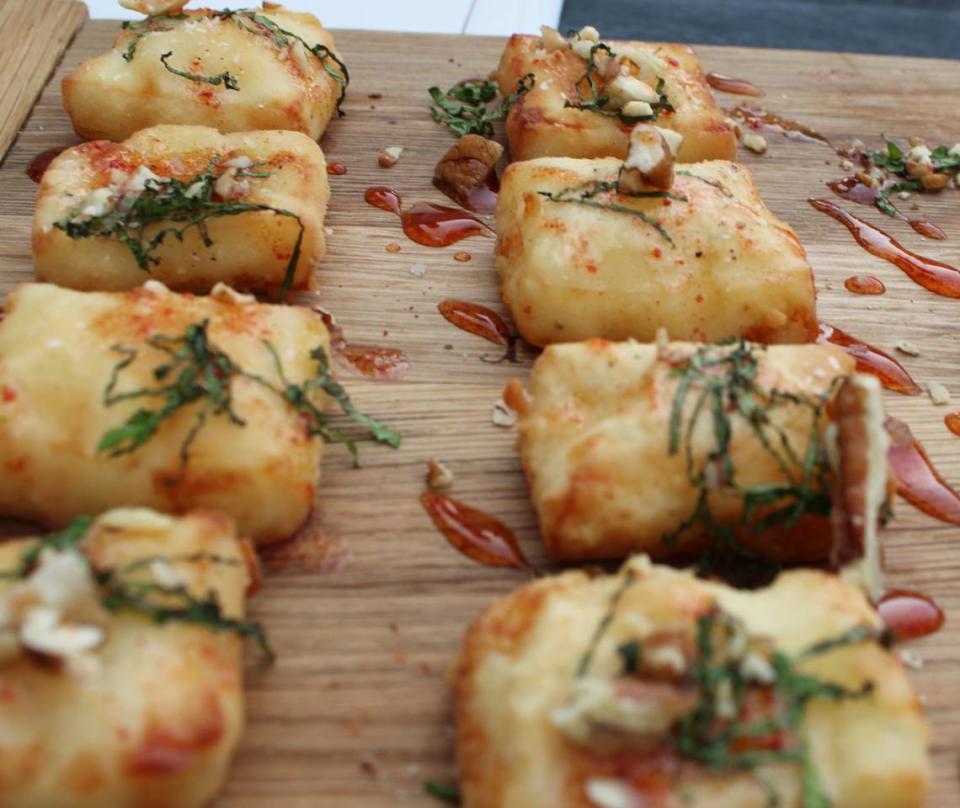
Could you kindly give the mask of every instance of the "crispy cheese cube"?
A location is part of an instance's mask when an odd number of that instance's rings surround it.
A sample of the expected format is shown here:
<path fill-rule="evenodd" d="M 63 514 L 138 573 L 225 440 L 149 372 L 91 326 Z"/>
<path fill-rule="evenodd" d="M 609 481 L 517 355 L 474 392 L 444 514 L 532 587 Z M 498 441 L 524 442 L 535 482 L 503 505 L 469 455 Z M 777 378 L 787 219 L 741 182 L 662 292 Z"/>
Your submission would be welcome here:
<path fill-rule="evenodd" d="M 717 537 L 718 526 L 730 528 L 741 550 L 781 562 L 800 563 L 830 559 L 835 543 L 829 504 L 849 490 L 870 490 L 870 500 L 851 505 L 859 523 L 874 522 L 887 493 L 886 446 L 880 390 L 874 378 L 854 376 L 864 396 L 855 402 L 835 395 L 841 381 L 855 371 L 853 358 L 830 345 L 785 346 L 612 343 L 595 338 L 581 343 L 549 346 L 536 361 L 528 387 L 513 379 L 505 391 L 506 402 L 518 412 L 519 448 L 544 543 L 552 558 L 572 560 L 624 557 L 635 551 L 656 557 L 689 556 L 726 547 Z M 795 520 L 770 516 L 797 502 L 805 481 L 825 499 L 812 499 Z M 766 501 L 756 500 L 752 514 L 747 513 L 747 491 L 794 486 Z M 843 421 L 844 476 L 836 472 L 836 423 Z M 860 535 L 842 564 L 860 556 L 870 540 Z M 731 434 L 726 448 L 720 443 L 725 427 Z M 702 493 L 709 516 L 697 510 Z M 707 379 L 717 384 L 718 396 L 711 392 Z"/>
<path fill-rule="evenodd" d="M 626 157 L 632 123 L 622 123 L 618 117 L 564 106 L 567 101 L 578 103 L 577 83 L 585 74 L 587 61 L 567 46 L 550 52 L 543 48 L 540 37 L 515 34 L 509 40 L 502 55 L 497 76 L 501 93 L 506 96 L 516 91 L 519 81 L 529 72 L 535 76 L 534 86 L 513 105 L 507 117 L 506 128 L 512 159 L 517 161 L 549 156 L 586 157 Z M 682 162 L 735 158 L 736 136 L 703 80 L 698 58 L 690 46 L 658 43 L 608 41 L 609 45 L 618 56 L 633 50 L 651 53 L 663 63 L 659 73 L 674 111 L 660 113 L 655 122 L 659 126 L 675 130 L 685 137 L 677 158 Z"/>
<path fill-rule="evenodd" d="M 0 661 L 0 691 L 4 695 L 0 721 L 0 788 L 4 805 L 34 808 L 69 805 L 73 808 L 123 808 L 142 805 L 197 807 L 209 804 L 222 785 L 243 725 L 242 640 L 237 634 L 173 620 L 159 626 L 141 612 L 124 609 L 106 612 L 103 644 L 91 651 L 92 667 L 79 678 L 48 660 L 25 654 Z M 114 570 L 139 560 L 154 559 L 137 573 L 138 579 L 164 583 L 156 578 L 154 560 L 200 600 L 215 592 L 224 617 L 243 618 L 245 592 L 250 579 L 233 524 L 223 514 L 195 512 L 179 519 L 140 509 L 120 509 L 106 513 L 97 520 L 79 546 L 96 571 Z M 15 570 L 29 542 L 9 542 L 0 547 L 0 570 Z M 182 560 L 196 554 L 219 557 L 220 562 Z M 0 598 L 4 597 L 14 582 L 1 579 Z"/>
<path fill-rule="evenodd" d="M 639 197 L 608 189 L 593 193 L 599 183 L 616 183 L 622 162 L 613 158 L 594 160 L 546 158 L 511 164 L 504 173 L 496 209 L 497 232 L 496 267 L 502 281 L 502 296 L 523 338 L 538 345 L 597 337 L 649 341 L 664 327 L 671 338 L 719 341 L 736 336 L 766 343 L 811 341 L 817 335 L 813 273 L 794 231 L 765 207 L 748 172 L 737 164 L 719 161 L 677 169 L 669 198 L 658 195 Z"/>
<path fill-rule="evenodd" d="M 260 304 L 221 286 L 206 298 L 177 294 L 153 281 L 136 290 L 120 293 L 81 293 L 44 284 L 22 285 L 8 298 L 0 333 L 0 466 L 6 470 L 0 485 L 0 514 L 28 519 L 56 528 L 82 513 L 97 513 L 120 505 L 141 506 L 179 514 L 196 508 L 219 509 L 234 517 L 242 534 L 261 544 L 289 537 L 309 515 L 319 480 L 323 441 L 310 433 L 305 419 L 278 393 L 243 375 L 229 380 L 234 418 L 207 405 L 201 426 L 198 421 L 206 399 L 176 409 L 139 448 L 120 455 L 98 449 L 105 434 L 121 426 L 139 410 L 160 411 L 168 400 L 162 395 L 105 402 L 111 380 L 116 378 L 113 393 L 119 395 L 176 381 L 157 372 L 174 359 L 150 340 L 180 338 L 188 328 L 207 322 L 208 342 L 244 370 L 283 388 L 268 342 L 282 363 L 285 379 L 295 385 L 315 376 L 318 364 L 309 354 L 318 346 L 329 352 L 329 336 L 318 315 L 306 308 Z M 322 407 L 326 397 L 318 393 L 315 402 Z M 118 363 L 132 357 L 128 365 L 118 369 Z"/>
<path fill-rule="evenodd" d="M 606 808 L 648 805 L 691 805 L 715 808 L 763 808 L 775 793 L 782 808 L 799 808 L 804 791 L 800 764 L 779 760 L 741 769 L 710 768 L 677 749 L 677 722 L 705 698 L 694 678 L 694 666 L 705 659 L 697 641 L 699 622 L 717 609 L 735 621 L 748 649 L 759 648 L 741 669 L 753 682 L 769 676 L 769 656 L 774 651 L 791 658 L 796 671 L 861 694 L 844 699 L 812 698 L 802 712 L 798 736 L 768 736 L 765 751 L 805 741 L 821 793 L 834 808 L 920 808 L 932 773 L 927 752 L 928 730 L 901 661 L 876 641 L 851 642 L 796 660 L 819 641 L 835 639 L 852 630 L 878 630 L 882 623 L 859 589 L 821 571 L 783 573 L 770 588 L 742 592 L 664 567 L 651 566 L 645 557 L 637 557 L 617 574 L 591 578 L 579 571 L 540 579 L 493 603 L 469 628 L 462 648 L 455 691 L 461 797 L 464 808 Z M 776 702 L 770 691 L 757 686 L 747 698 L 761 720 Z M 717 696 L 717 712 L 730 701 Z M 743 738 L 741 749 L 750 749 L 751 738 Z"/>
<path fill-rule="evenodd" d="M 325 157 L 319 146 L 303 134 L 285 131 L 253 132 L 222 135 L 210 127 L 169 125 L 142 130 L 120 144 L 97 140 L 69 148 L 53 161 L 41 180 L 33 226 L 34 263 L 38 279 L 75 289 L 113 291 L 134 288 L 152 277 L 177 291 L 207 292 L 220 281 L 236 288 L 275 293 L 281 290 L 290 271 L 289 289 L 314 288 L 314 268 L 325 252 L 324 220 L 329 194 Z M 163 229 L 183 230 L 181 239 L 169 232 L 143 265 L 118 235 L 71 235 L 70 225 L 83 225 L 96 216 L 115 215 L 136 221 L 136 214 L 123 213 L 140 200 L 177 193 L 163 190 L 168 179 L 184 185 L 176 201 L 182 203 L 193 187 L 199 216 L 209 213 L 202 229 L 167 219 L 148 224 L 140 234 L 135 227 L 124 230 L 146 246 Z M 264 206 L 268 209 L 216 215 L 239 205 Z M 212 196 L 208 201 L 201 184 L 209 176 Z M 299 257 L 293 254 L 301 238 Z"/>
<path fill-rule="evenodd" d="M 305 49 L 319 44 L 335 53 L 332 36 L 312 14 L 289 11 L 273 3 L 264 3 L 264 8 L 227 14 L 210 9 L 184 10 L 175 15 L 163 15 L 138 22 L 120 32 L 111 51 L 81 63 L 62 83 L 63 102 L 79 137 L 122 141 L 138 130 L 159 124 L 194 124 L 212 126 L 223 132 L 281 129 L 298 131 L 318 140 L 335 111 L 342 87 L 330 72 L 343 72 L 328 56 L 325 62 Z M 194 80 L 179 73 L 193 74 Z"/>

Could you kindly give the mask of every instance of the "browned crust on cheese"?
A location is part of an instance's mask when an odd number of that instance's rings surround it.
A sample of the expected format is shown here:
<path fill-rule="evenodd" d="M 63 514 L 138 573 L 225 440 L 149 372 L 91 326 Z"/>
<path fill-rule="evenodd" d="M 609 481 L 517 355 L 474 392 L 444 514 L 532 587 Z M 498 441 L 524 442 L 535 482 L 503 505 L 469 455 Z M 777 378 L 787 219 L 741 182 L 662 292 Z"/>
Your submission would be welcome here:
<path fill-rule="evenodd" d="M 509 40 L 502 54 L 497 73 L 501 93 L 505 96 L 515 91 L 519 80 L 528 72 L 535 74 L 535 87 L 514 104 L 507 117 L 506 130 L 513 160 L 526 160 L 543 156 L 599 157 L 626 157 L 631 126 L 616 119 L 586 111 L 563 107 L 558 94 L 576 98 L 576 83 L 584 72 L 585 62 L 569 48 L 547 53 L 539 48 L 539 36 L 515 34 Z M 703 80 L 699 62 L 691 48 L 677 45 L 657 45 L 666 52 L 668 64 L 664 74 L 673 87 L 681 89 L 691 100 L 691 108 L 660 114 L 656 124 L 683 132 L 686 140 L 678 156 L 679 162 L 693 162 L 709 159 L 733 159 L 736 153 L 736 137 Z M 545 79 L 551 79 L 555 85 L 544 91 L 537 86 Z M 615 49 L 625 43 L 611 40 L 609 44 Z"/>

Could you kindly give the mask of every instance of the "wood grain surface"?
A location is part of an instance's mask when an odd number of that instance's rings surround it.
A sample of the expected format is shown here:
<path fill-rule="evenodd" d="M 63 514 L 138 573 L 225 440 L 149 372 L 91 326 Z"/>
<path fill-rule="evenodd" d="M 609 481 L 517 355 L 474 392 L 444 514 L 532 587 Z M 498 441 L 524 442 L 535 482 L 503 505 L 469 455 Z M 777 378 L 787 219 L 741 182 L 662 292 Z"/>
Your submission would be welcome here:
<path fill-rule="evenodd" d="M 247 729 L 220 807 L 432 805 L 422 792 L 423 780 L 453 778 L 448 672 L 467 622 L 492 599 L 525 581 L 521 573 L 477 567 L 448 547 L 418 505 L 426 458 L 439 457 L 457 474 L 453 495 L 498 516 L 514 529 L 534 564 L 545 564 L 511 432 L 491 424 L 490 411 L 508 377 L 527 375 L 535 351 L 522 347 L 520 365 L 485 363 L 496 348 L 445 323 L 435 305 L 448 296 L 500 307 L 490 238 L 472 238 L 444 250 L 421 247 L 405 239 L 394 216 L 364 204 L 363 191 L 387 183 L 410 200 L 444 201 L 430 184 L 432 166 L 453 139 L 427 112 L 426 87 L 487 74 L 497 63 L 501 39 L 341 32 L 336 37 L 353 75 L 344 119 L 334 121 L 322 142 L 329 158 L 347 165 L 347 175 L 331 177 L 330 249 L 320 271 L 320 301 L 337 315 L 351 341 L 398 347 L 408 353 L 411 367 L 403 384 L 346 379 L 358 405 L 402 431 L 405 443 L 399 452 L 364 444 L 361 469 L 352 469 L 346 451 L 330 449 L 312 535 L 325 541 L 327 571 L 275 570 L 251 604 L 252 614 L 267 624 L 280 657 L 272 670 L 249 669 Z M 842 174 L 833 151 L 823 146 L 795 144 L 775 135 L 765 156 L 742 154 L 770 207 L 795 226 L 816 268 L 822 318 L 891 351 L 899 339 L 910 339 L 921 356 L 901 358 L 919 381 L 943 381 L 960 402 L 960 301 L 937 297 L 913 284 L 895 267 L 862 251 L 840 225 L 806 205 L 807 197 L 829 194 L 823 183 Z M 960 139 L 960 63 L 941 61 L 707 47 L 699 49 L 706 68 L 752 79 L 767 90 L 767 107 L 808 124 L 840 144 L 856 136 L 876 147 L 881 133 L 951 143 Z M 942 632 L 908 646 L 924 665 L 913 675 L 933 726 L 934 788 L 931 806 L 960 805 L 956 758 L 960 749 L 960 528 L 941 525 L 900 502 L 895 520 L 884 535 L 890 585 L 918 589 L 936 597 L 948 616 Z M 30 225 L 35 187 L 23 172 L 30 159 L 44 149 L 76 142 L 60 103 L 59 79 L 78 62 L 108 47 L 117 24 L 86 24 L 37 104 L 0 172 L 0 294 L 31 278 Z M 948 479 L 960 484 L 960 441 L 942 425 L 948 407 L 934 407 L 928 398 L 887 395 L 888 411 L 907 420 Z M 859 207 L 854 212 L 890 229 L 904 244 L 932 257 L 960 262 L 960 195 L 953 191 L 919 199 L 920 212 L 948 231 L 948 241 L 927 241 L 875 211 Z M 844 290 L 843 279 L 860 272 L 880 276 L 889 290 L 881 297 L 857 297 Z M 377 166 L 379 148 L 393 144 L 406 147 L 398 164 L 388 171 Z M 469 264 L 453 260 L 457 251 L 472 253 Z M 727 107 L 743 99 L 723 95 Z"/>
<path fill-rule="evenodd" d="M 87 17 L 86 5 L 74 0 L 4 0 L 0 5 L 0 31 L 2 35 L 0 56 L 0 162 L 19 132 L 22 124 L 75 33 Z"/>

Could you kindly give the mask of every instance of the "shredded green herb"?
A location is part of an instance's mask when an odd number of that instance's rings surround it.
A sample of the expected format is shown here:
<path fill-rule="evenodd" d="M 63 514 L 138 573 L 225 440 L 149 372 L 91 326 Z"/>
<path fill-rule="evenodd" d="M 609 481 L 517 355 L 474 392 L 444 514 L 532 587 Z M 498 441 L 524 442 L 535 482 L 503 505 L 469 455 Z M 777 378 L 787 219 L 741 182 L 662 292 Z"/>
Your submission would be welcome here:
<path fill-rule="evenodd" d="M 486 137 L 492 137 L 494 133 L 493 122 L 505 119 L 510 108 L 518 99 L 532 89 L 534 82 L 534 76 L 531 72 L 520 79 L 514 92 L 502 99 L 501 103 L 493 108 L 489 106 L 497 94 L 497 84 L 490 80 L 468 80 L 453 86 L 444 93 L 438 86 L 430 87 L 428 91 L 434 102 L 430 109 L 434 120 L 445 125 L 458 135 L 477 134 Z"/>
<path fill-rule="evenodd" d="M 194 405 L 194 422 L 180 445 L 180 474 L 184 474 L 189 458 L 190 446 L 209 417 L 224 416 L 237 426 L 246 426 L 233 407 L 232 380 L 242 377 L 255 382 L 279 396 L 304 418 L 309 434 L 344 443 L 357 463 L 357 451 L 353 440 L 340 430 L 328 425 L 325 413 L 314 403 L 314 393 L 319 389 L 334 398 L 348 416 L 366 428 L 374 439 L 396 448 L 401 443 L 399 435 L 355 408 L 344 390 L 332 377 L 326 352 L 320 345 L 309 353 L 317 366 L 315 375 L 298 385 L 288 380 L 274 346 L 269 341 L 263 340 L 264 348 L 273 359 L 280 384 L 276 384 L 259 375 L 244 370 L 224 352 L 210 342 L 207 320 L 187 326 L 182 334 L 174 336 L 154 335 L 146 340 L 147 346 L 165 355 L 168 360 L 152 369 L 155 386 L 117 392 L 120 376 L 138 356 L 138 350 L 116 344 L 113 349 L 122 356 L 115 365 L 103 393 L 103 404 L 108 407 L 122 401 L 149 399 L 160 400 L 156 407 L 138 409 L 121 425 L 105 432 L 97 449 L 113 457 L 134 452 L 154 436 L 162 424 L 182 410 Z"/>
<path fill-rule="evenodd" d="M 434 781 L 428 781 L 424 783 L 424 792 L 428 795 L 442 802 L 452 805 L 461 805 L 461 798 L 458 790 L 455 786 Z"/>
<path fill-rule="evenodd" d="M 664 544 L 675 544 L 683 534 L 698 526 L 714 544 L 700 561 L 705 572 L 726 553 L 757 560 L 757 556 L 739 542 L 738 531 L 749 530 L 760 532 L 773 528 L 790 529 L 806 514 L 829 515 L 831 503 L 826 456 L 821 433 L 822 416 L 833 389 L 819 396 L 803 396 L 775 389 L 766 389 L 757 384 L 758 365 L 756 352 L 763 349 L 738 339 L 732 345 L 702 346 L 672 371 L 679 379 L 671 408 L 667 448 L 671 455 L 684 452 L 689 481 L 698 491 L 695 508 L 676 530 L 662 537 Z M 782 471 L 785 481 L 744 486 L 738 483 L 730 451 L 735 417 L 745 424 Z M 781 406 L 796 406 L 805 409 L 810 422 L 805 450 L 794 446 L 786 432 L 769 417 L 772 410 Z M 701 465 L 694 460 L 692 435 L 701 418 L 708 419 L 715 444 Z M 715 517 L 710 500 L 721 497 L 737 497 L 743 504 L 739 521 L 731 524 Z"/>
<path fill-rule="evenodd" d="M 96 576 L 101 589 L 104 607 L 111 612 L 131 610 L 147 617 L 157 624 L 176 622 L 204 626 L 214 631 L 231 632 L 255 642 L 266 660 L 272 662 L 276 657 L 261 625 L 256 622 L 229 618 L 225 616 L 215 592 L 211 591 L 203 598 L 194 597 L 184 585 L 170 586 L 162 585 L 150 580 L 127 580 L 113 570 L 98 571 Z"/>
<path fill-rule="evenodd" d="M 631 587 L 635 580 L 635 574 L 632 569 L 628 569 L 620 585 L 614 592 L 610 599 L 608 609 L 598 624 L 586 650 L 579 660 L 576 671 L 578 677 L 585 675 L 588 671 L 600 642 L 613 619 L 620 601 L 627 590 Z"/>
<path fill-rule="evenodd" d="M 600 41 L 591 48 L 585 71 L 575 84 L 578 101 L 565 100 L 564 107 L 589 111 L 619 119 L 622 123 L 631 124 L 655 120 L 664 112 L 673 112 L 674 108 L 664 90 L 665 80 L 658 76 L 655 91 L 658 96 L 657 101 L 650 103 L 652 111 L 649 115 L 635 116 L 626 115 L 621 108 L 610 108 L 611 99 L 603 93 L 596 81 L 596 76 L 599 71 L 597 63 L 597 54 L 603 52 L 611 59 L 618 59 L 617 54 L 606 44 Z"/>
<path fill-rule="evenodd" d="M 675 173 L 681 175 L 698 180 L 711 186 L 717 189 L 727 198 L 732 198 L 733 194 L 720 182 L 703 177 L 683 169 L 675 169 Z"/>
<path fill-rule="evenodd" d="M 816 643 L 797 654 L 788 656 L 761 638 L 747 636 L 747 629 L 739 619 L 715 606 L 696 620 L 696 654 L 687 673 L 678 680 L 678 687 L 696 686 L 698 697 L 694 706 L 677 720 L 668 738 L 679 756 L 715 770 L 751 771 L 767 763 L 788 762 L 801 766 L 803 787 L 802 808 L 828 808 L 829 804 L 800 727 L 808 704 L 817 698 L 835 701 L 864 698 L 872 692 L 873 684 L 868 681 L 853 689 L 801 672 L 796 663 L 839 649 L 873 641 L 890 647 L 891 633 L 860 625 Z M 582 676 L 599 640 L 611 624 L 623 593 L 633 582 L 632 570 L 628 570 L 591 638 L 575 675 Z M 639 639 L 621 643 L 616 650 L 621 661 L 620 676 L 644 676 L 644 659 Z M 769 667 L 770 679 L 756 680 L 745 671 L 744 660 L 748 654 L 759 654 Z M 779 805 L 779 796 L 759 771 L 754 774 L 769 791 L 769 805 Z"/>
<path fill-rule="evenodd" d="M 133 31 L 134 35 L 130 40 L 121 57 L 128 62 L 133 60 L 138 46 L 141 40 L 150 33 L 154 33 L 173 30 L 178 27 L 180 22 L 189 19 L 189 15 L 184 13 L 164 14 L 151 16 L 143 20 L 135 21 L 124 21 L 121 29 Z"/>
<path fill-rule="evenodd" d="M 867 160 L 869 166 L 874 166 L 893 176 L 903 178 L 900 182 L 889 180 L 883 183 L 874 202 L 875 206 L 887 215 L 896 218 L 902 216 L 890 200 L 891 195 L 901 192 L 924 192 L 924 186 L 920 179 L 912 176 L 907 169 L 908 155 L 896 142 L 884 136 L 885 148 L 880 150 L 863 152 L 861 156 Z M 957 175 L 960 171 L 960 152 L 941 145 L 931 150 L 931 161 L 934 173 Z"/>
<path fill-rule="evenodd" d="M 336 106 L 339 116 L 344 114 L 341 108 L 349 81 L 349 73 L 345 65 L 330 48 L 320 43 L 310 44 L 297 34 L 282 28 L 267 16 L 255 10 L 220 11 L 204 10 L 198 13 L 190 14 L 179 13 L 159 15 L 135 22 L 124 22 L 123 28 L 135 32 L 123 54 L 123 58 L 128 62 L 134 59 L 139 42 L 148 34 L 173 30 L 186 20 L 199 17 L 232 21 L 243 31 L 268 38 L 277 49 L 288 49 L 298 42 L 319 61 L 325 72 L 337 83 L 339 90 Z M 200 81 L 216 85 L 222 83 L 228 89 L 239 90 L 239 81 L 227 71 L 211 78 L 171 68 L 165 60 L 173 54 L 169 52 L 160 57 L 168 71 L 193 81 Z"/>
<path fill-rule="evenodd" d="M 286 268 L 279 299 L 283 301 L 294 280 L 301 253 L 305 227 L 301 218 L 291 211 L 263 204 L 216 198 L 215 183 L 230 169 L 220 165 L 220 155 L 214 155 L 204 172 L 186 181 L 169 178 L 148 178 L 139 193 L 123 195 L 101 215 L 86 215 L 83 202 L 53 225 L 73 239 L 90 238 L 115 238 L 130 250 L 140 269 L 149 272 L 150 266 L 161 263 L 157 251 L 169 235 L 181 241 L 191 228 L 195 229 L 206 247 L 214 245 L 206 226 L 209 220 L 255 212 L 267 212 L 296 221 L 299 230 Z M 266 172 L 237 171 L 235 176 L 257 178 L 270 175 Z"/>
<path fill-rule="evenodd" d="M 734 633 L 746 631 L 736 618 L 716 608 L 697 619 L 697 654 L 691 673 L 701 695 L 694 709 L 680 719 L 675 729 L 673 741 L 680 756 L 719 770 L 750 770 L 767 763 L 783 761 L 801 765 L 803 786 L 802 808 L 821 808 L 829 805 L 806 741 L 800 735 L 801 724 L 808 703 L 816 698 L 835 701 L 864 698 L 873 691 L 873 682 L 865 681 L 859 688 L 851 689 L 799 671 L 796 662 L 843 647 L 883 639 L 876 631 L 864 626 L 859 626 L 838 636 L 816 644 L 794 657 L 774 649 L 768 658 L 774 674 L 773 684 L 765 685 L 752 682 L 743 673 L 740 659 L 730 657 L 723 646 Z M 745 712 L 747 694 L 758 689 L 766 691 L 773 697 L 769 702 L 771 714 L 752 719 Z M 725 697 L 732 700 L 731 718 L 720 715 L 717 706 Z"/>
<path fill-rule="evenodd" d="M 634 216 L 652 227 L 669 243 L 673 245 L 673 240 L 665 228 L 653 217 L 641 210 L 609 200 L 596 199 L 601 194 L 609 194 L 616 198 L 620 197 L 641 198 L 665 198 L 685 202 L 687 197 L 667 191 L 658 190 L 644 191 L 623 191 L 617 181 L 594 181 L 575 186 L 568 187 L 556 192 L 538 191 L 539 194 L 556 203 L 574 203 Z"/>
<path fill-rule="evenodd" d="M 866 155 L 874 164 L 890 173 L 909 178 L 906 167 L 909 155 L 891 139 L 884 137 L 885 149 L 877 151 L 867 152 Z M 946 172 L 960 170 L 960 152 L 952 153 L 950 148 L 943 144 L 931 150 L 931 160 L 934 172 Z"/>
<path fill-rule="evenodd" d="M 268 36 L 273 44 L 280 49 L 292 47 L 294 42 L 298 42 L 320 62 L 325 72 L 337 83 L 339 90 L 336 106 L 338 116 L 343 116 L 342 106 L 350 80 L 348 70 L 344 62 L 328 47 L 319 43 L 311 45 L 301 37 L 290 31 L 282 28 L 276 23 L 262 14 L 252 10 L 231 12 L 226 10 L 222 12 L 213 12 L 211 16 L 226 19 L 233 19 L 240 28 L 251 33 Z"/>
<path fill-rule="evenodd" d="M 103 607 L 111 612 L 132 611 L 147 617 L 157 624 L 178 622 L 204 626 L 214 631 L 226 631 L 254 641 L 267 661 L 273 662 L 275 654 L 261 625 L 257 622 L 233 619 L 225 616 L 214 591 L 201 598 L 196 597 L 183 585 L 170 586 L 159 584 L 151 579 L 131 578 L 130 573 L 138 571 L 156 561 L 171 563 L 208 563 L 237 565 L 240 561 L 208 553 L 198 553 L 173 557 L 157 556 L 145 557 L 112 569 L 95 569 L 79 547 L 94 521 L 88 516 L 79 516 L 64 530 L 49 534 L 29 546 L 24 552 L 16 569 L 0 573 L 1 578 L 23 579 L 33 571 L 44 551 L 74 552 L 86 562 L 98 586 Z"/>
<path fill-rule="evenodd" d="M 231 90 L 239 90 L 239 84 L 236 78 L 228 71 L 223 71 L 220 73 L 212 76 L 208 76 L 179 69 L 170 65 L 167 60 L 173 55 L 173 51 L 167 51 L 160 56 L 160 60 L 166 70 L 178 76 L 197 82 L 206 83 L 216 86 L 223 84 L 226 89 Z"/>
<path fill-rule="evenodd" d="M 621 659 L 623 672 L 628 675 L 639 673 L 643 654 L 643 645 L 637 640 L 631 640 L 618 645 L 616 650 Z"/>
<path fill-rule="evenodd" d="M 40 555 L 43 551 L 49 549 L 59 551 L 74 550 L 84 538 L 93 522 L 92 518 L 85 515 L 77 516 L 65 529 L 48 534 L 39 541 L 30 545 L 21 556 L 20 563 L 15 570 L 3 573 L 0 577 L 19 579 L 26 577 L 37 565 Z"/>

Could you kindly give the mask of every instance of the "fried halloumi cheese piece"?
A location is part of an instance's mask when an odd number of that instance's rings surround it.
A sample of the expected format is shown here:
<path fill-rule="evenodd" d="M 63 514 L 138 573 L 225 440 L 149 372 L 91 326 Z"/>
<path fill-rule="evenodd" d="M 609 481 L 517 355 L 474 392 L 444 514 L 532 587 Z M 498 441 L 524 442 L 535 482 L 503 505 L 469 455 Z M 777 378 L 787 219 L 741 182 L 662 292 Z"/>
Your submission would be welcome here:
<path fill-rule="evenodd" d="M 603 42 L 610 50 L 595 50 L 594 61 L 603 65 L 591 72 L 597 96 L 609 99 L 603 112 L 571 106 L 594 100 L 585 77 L 593 41 L 549 42 L 545 45 L 542 37 L 515 34 L 509 39 L 501 58 L 496 79 L 504 97 L 516 92 L 525 75 L 534 75 L 530 89 L 519 96 L 507 115 L 506 128 L 512 159 L 517 161 L 550 156 L 583 157 L 626 157 L 631 127 L 638 120 L 654 120 L 657 125 L 677 131 L 685 137 L 677 159 L 684 163 L 720 159 L 732 160 L 736 153 L 736 135 L 703 79 L 698 57 L 688 45 L 623 41 Z M 662 79 L 661 91 L 672 109 L 655 110 L 660 96 L 656 88 Z M 626 104 L 646 104 L 654 107 L 635 110 Z M 616 110 L 638 113 L 632 116 L 617 115 Z"/>
<path fill-rule="evenodd" d="M 2 651 L 0 655 L 0 687 L 4 707 L 0 714 L 0 805 L 21 808 L 129 808 L 136 806 L 191 808 L 207 805 L 222 786 L 243 725 L 242 636 L 245 591 L 251 579 L 232 521 L 223 514 L 197 511 L 178 519 L 144 509 L 118 509 L 106 513 L 64 545 L 38 553 L 29 572 L 22 570 L 25 555 L 36 551 L 36 541 L 9 542 L 0 547 L 0 569 L 14 575 L 0 580 Z M 208 622 L 172 617 L 158 623 L 158 612 L 179 607 L 188 601 L 207 604 Z"/>
<path fill-rule="evenodd" d="M 621 558 L 638 551 L 656 557 L 759 558 L 788 563 L 833 561 L 841 567 L 868 554 L 871 569 L 881 567 L 864 529 L 876 523 L 890 492 L 885 456 L 887 443 L 880 390 L 874 378 L 854 374 L 855 360 L 832 345 L 763 346 L 742 342 L 724 345 L 614 343 L 597 339 L 548 347 L 537 360 L 527 389 L 518 379 L 508 383 L 504 399 L 518 414 L 518 444 L 545 546 L 556 559 Z M 857 528 L 838 557 L 834 551 L 838 538 L 830 516 L 834 499 L 849 504 L 847 521 Z M 838 396 L 845 383 L 857 386 L 857 396 Z M 855 438 L 836 439 L 838 421 Z"/>
<path fill-rule="evenodd" d="M 270 293 L 314 288 L 314 269 L 326 251 L 324 221 L 329 195 L 325 156 L 318 145 L 303 134 L 287 131 L 251 132 L 222 135 L 210 127 L 169 125 L 142 130 L 123 142 L 93 141 L 67 149 L 52 162 L 41 180 L 33 226 L 34 263 L 38 279 L 81 290 L 113 291 L 133 288 L 151 277 L 178 291 L 207 292 L 220 282 L 241 289 Z"/>
<path fill-rule="evenodd" d="M 242 534 L 262 543 L 288 538 L 309 516 L 319 481 L 323 440 L 311 430 L 306 407 L 294 407 L 283 391 L 324 373 L 313 351 L 329 352 L 329 336 L 319 316 L 307 308 L 261 304 L 222 286 L 206 297 L 175 294 L 155 281 L 128 292 L 77 292 L 43 284 L 22 285 L 8 298 L 0 332 L 0 466 L 6 470 L 0 485 L 0 513 L 59 528 L 78 515 L 124 505 L 180 513 L 198 508 L 223 510 L 235 519 Z M 323 408 L 328 396 L 315 389 L 304 400 Z"/>
<path fill-rule="evenodd" d="M 540 579 L 495 602 L 474 621 L 465 638 L 456 677 L 456 712 L 461 795 L 464 808 L 619 808 L 627 806 L 754 808 L 829 804 L 835 808 L 920 808 L 932 773 L 928 755 L 929 732 L 901 661 L 886 647 L 880 619 L 860 589 L 822 571 L 787 571 L 767 588 L 745 592 L 651 563 L 642 555 L 628 562 L 618 574 L 591 578 L 579 571 Z"/>
<path fill-rule="evenodd" d="M 337 109 L 348 80 L 347 72 L 335 49 L 332 36 L 312 14 L 285 10 L 282 6 L 265 2 L 263 9 L 220 11 L 210 9 L 186 10 L 154 16 L 124 26 L 111 51 L 83 62 L 62 81 L 63 102 L 79 137 L 122 141 L 138 130 L 160 124 L 195 124 L 215 127 L 223 132 L 282 129 L 295 130 L 318 140 Z"/>
<path fill-rule="evenodd" d="M 767 343 L 812 341 L 817 335 L 814 279 L 804 251 L 793 230 L 765 207 L 747 170 L 734 163 L 715 161 L 676 169 L 670 191 L 652 189 L 643 196 L 617 191 L 622 161 L 614 159 L 592 160 L 545 158 L 510 165 L 504 173 L 496 209 L 497 232 L 496 267 L 502 281 L 502 296 L 523 338 L 537 345 L 591 338 L 653 340 L 658 329 L 666 328 L 671 338 L 719 341 L 736 336 Z"/>

